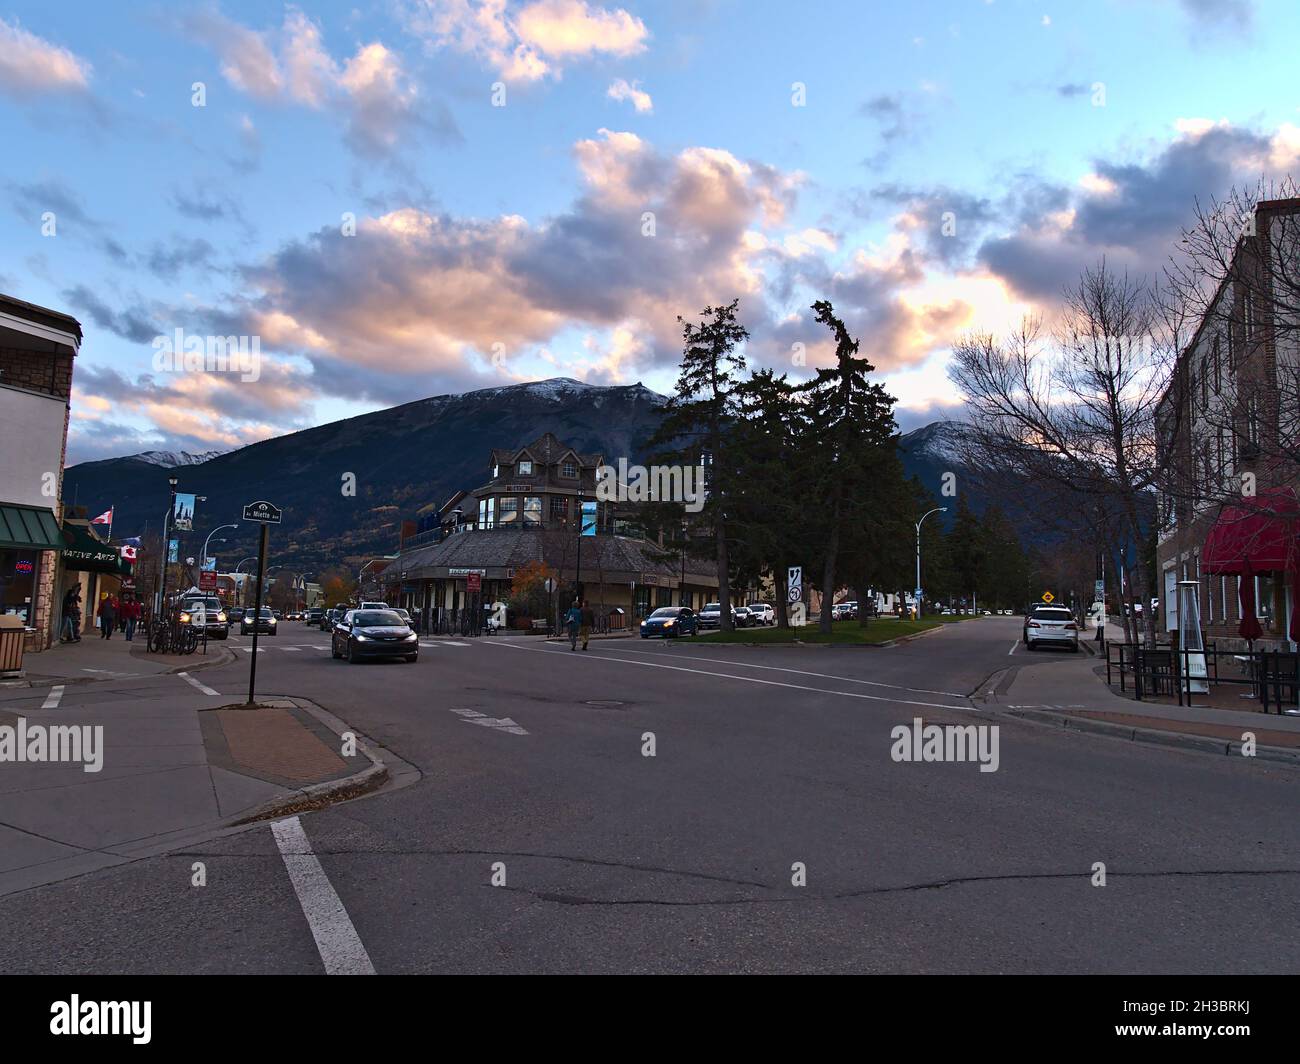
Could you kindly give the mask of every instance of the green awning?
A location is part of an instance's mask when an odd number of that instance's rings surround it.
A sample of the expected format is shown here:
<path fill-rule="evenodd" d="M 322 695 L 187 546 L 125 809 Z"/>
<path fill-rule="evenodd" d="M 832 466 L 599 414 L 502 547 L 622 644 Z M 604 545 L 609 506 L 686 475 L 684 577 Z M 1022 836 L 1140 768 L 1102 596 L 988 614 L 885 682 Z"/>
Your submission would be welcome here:
<path fill-rule="evenodd" d="M 64 566 L 68 570 L 98 572 L 116 574 L 131 572 L 121 561 L 118 550 L 97 540 L 86 525 L 65 522 L 62 533 Z"/>
<path fill-rule="evenodd" d="M 55 516 L 50 509 L 16 505 L 0 505 L 0 548 L 26 550 L 62 550 L 64 545 Z"/>

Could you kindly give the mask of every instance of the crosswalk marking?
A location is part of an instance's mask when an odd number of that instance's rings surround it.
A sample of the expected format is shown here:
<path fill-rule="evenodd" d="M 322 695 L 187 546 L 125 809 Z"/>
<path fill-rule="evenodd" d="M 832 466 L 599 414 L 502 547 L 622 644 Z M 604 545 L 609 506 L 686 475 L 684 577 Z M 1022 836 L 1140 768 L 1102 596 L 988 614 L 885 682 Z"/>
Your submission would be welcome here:
<path fill-rule="evenodd" d="M 216 696 L 221 693 L 193 678 L 186 672 L 181 672 L 177 674 L 188 683 L 198 689 L 201 693 L 211 696 Z"/>
<path fill-rule="evenodd" d="M 63 685 L 56 685 L 51 688 L 40 708 L 44 710 L 54 709 L 58 707 L 65 689 Z"/>

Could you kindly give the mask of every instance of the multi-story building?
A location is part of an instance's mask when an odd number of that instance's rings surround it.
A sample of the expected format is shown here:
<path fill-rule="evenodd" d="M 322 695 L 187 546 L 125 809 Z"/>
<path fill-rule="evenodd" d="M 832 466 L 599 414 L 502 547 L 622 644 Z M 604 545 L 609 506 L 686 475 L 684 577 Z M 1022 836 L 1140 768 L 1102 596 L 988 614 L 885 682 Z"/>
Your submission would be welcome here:
<path fill-rule="evenodd" d="M 82 342 L 81 325 L 71 316 L 0 294 L 0 613 L 17 616 L 26 628 L 25 651 L 30 652 L 48 649 L 59 625 L 61 600 L 59 553 L 64 547 L 61 500 L 74 360 Z"/>
<path fill-rule="evenodd" d="M 683 542 L 662 543 L 649 540 L 619 514 L 617 504 L 597 499 L 597 471 L 605 461 L 600 454 L 580 453 L 549 432 L 518 449 L 493 449 L 489 456 L 488 480 L 478 488 L 457 494 L 443 504 L 436 521 L 425 521 L 430 527 L 403 540 L 399 556 L 382 571 L 390 601 L 427 618 L 436 610 L 460 611 L 471 599 L 470 584 L 478 582 L 480 601 L 488 603 L 508 598 L 515 573 L 529 564 L 544 564 L 554 575 L 556 596 L 580 593 L 594 608 L 622 612 L 629 622 L 662 605 L 687 604 L 697 609 L 718 595 L 717 567 L 686 552 Z"/>
<path fill-rule="evenodd" d="M 1300 445 L 1300 334 L 1294 324 L 1298 288 L 1289 287 L 1287 278 L 1300 276 L 1300 199 L 1262 201 L 1256 209 L 1253 230 L 1243 233 L 1192 337 L 1180 355 L 1169 386 L 1157 408 L 1159 459 L 1163 473 L 1157 548 L 1163 628 L 1178 629 L 1177 584 L 1196 581 L 1202 629 L 1226 648 L 1239 640 L 1242 581 L 1251 580 L 1263 641 L 1279 645 L 1300 636 Z"/>

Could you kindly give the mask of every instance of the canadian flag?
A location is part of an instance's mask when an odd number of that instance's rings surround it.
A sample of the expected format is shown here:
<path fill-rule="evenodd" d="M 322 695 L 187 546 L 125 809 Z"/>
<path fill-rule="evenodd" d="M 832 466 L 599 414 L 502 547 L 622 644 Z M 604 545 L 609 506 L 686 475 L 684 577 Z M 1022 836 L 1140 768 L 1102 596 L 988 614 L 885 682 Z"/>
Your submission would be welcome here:
<path fill-rule="evenodd" d="M 121 556 L 124 560 L 131 561 L 135 561 L 137 557 L 137 548 L 134 546 L 123 546 L 120 548 Z"/>
<path fill-rule="evenodd" d="M 107 524 L 111 526 L 113 522 L 113 508 L 109 508 L 111 509 L 100 515 L 92 520 L 90 524 Z"/>

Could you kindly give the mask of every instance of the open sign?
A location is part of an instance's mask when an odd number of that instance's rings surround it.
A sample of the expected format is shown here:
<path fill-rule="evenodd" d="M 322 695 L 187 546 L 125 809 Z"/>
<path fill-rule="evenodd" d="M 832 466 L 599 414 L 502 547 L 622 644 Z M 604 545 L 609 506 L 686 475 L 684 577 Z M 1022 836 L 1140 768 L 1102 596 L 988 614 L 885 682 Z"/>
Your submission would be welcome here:
<path fill-rule="evenodd" d="M 15 566 L 15 573 L 22 574 L 32 574 L 34 571 L 34 562 L 26 559 L 21 559 L 16 561 Z"/>

